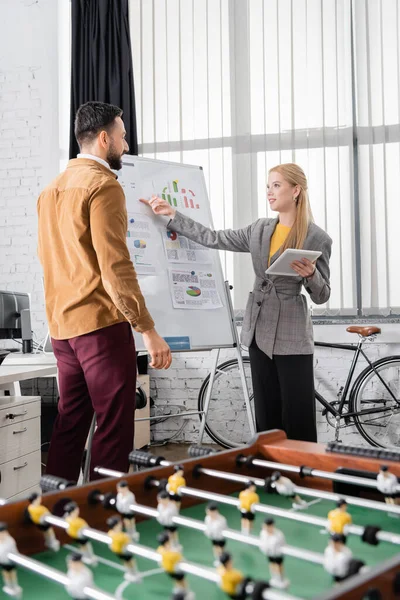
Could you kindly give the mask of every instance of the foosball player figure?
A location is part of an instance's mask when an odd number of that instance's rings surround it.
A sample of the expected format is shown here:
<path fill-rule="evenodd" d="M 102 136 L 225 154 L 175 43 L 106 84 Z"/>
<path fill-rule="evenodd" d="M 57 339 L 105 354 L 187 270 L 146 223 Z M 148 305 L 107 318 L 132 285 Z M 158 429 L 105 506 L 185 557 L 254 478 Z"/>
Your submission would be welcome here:
<path fill-rule="evenodd" d="M 269 582 L 272 587 L 283 589 L 288 587 L 290 582 L 284 575 L 284 566 L 283 568 L 284 557 L 283 548 L 286 543 L 285 537 L 282 531 L 275 527 L 275 521 L 271 518 L 264 519 L 264 522 L 260 534 L 260 550 L 268 557 L 270 569 L 271 578 Z"/>
<path fill-rule="evenodd" d="M 206 525 L 205 534 L 212 542 L 214 559 L 214 566 L 216 567 L 220 564 L 219 559 L 222 553 L 226 543 L 223 532 L 227 527 L 227 519 L 219 512 L 217 504 L 211 501 L 206 508 L 205 527 Z"/>
<path fill-rule="evenodd" d="M 327 547 L 324 552 L 324 561 L 323 565 L 326 571 L 332 575 L 335 582 L 340 582 L 346 579 L 352 575 L 357 574 L 364 565 L 363 562 L 353 558 L 352 552 L 346 545 L 346 538 L 343 534 L 335 533 L 331 537 Z"/>
<path fill-rule="evenodd" d="M 135 494 L 129 489 L 127 481 L 123 480 L 118 482 L 116 485 L 117 492 L 116 501 L 116 509 L 122 517 L 125 530 L 131 538 L 133 540 L 137 542 L 140 536 L 136 529 L 135 513 L 129 508 L 136 503 Z"/>
<path fill-rule="evenodd" d="M 33 493 L 28 497 L 29 504 L 27 508 L 27 512 L 32 523 L 36 525 L 39 530 L 43 533 L 46 547 L 56 552 L 60 549 L 60 543 L 57 539 L 54 531 L 51 525 L 44 522 L 44 517 L 51 514 L 49 510 L 44 506 L 42 504 L 42 496 L 38 493 Z"/>
<path fill-rule="evenodd" d="M 111 539 L 110 550 L 120 558 L 123 563 L 126 572 L 125 577 L 126 581 L 137 582 L 141 580 L 138 574 L 135 558 L 132 553 L 127 550 L 127 545 L 131 543 L 131 538 L 127 533 L 123 531 L 123 527 L 122 520 L 117 516 L 112 516 L 106 522 L 109 529 L 107 534 Z"/>
<path fill-rule="evenodd" d="M 271 477 L 271 481 L 272 487 L 274 487 L 279 495 L 290 498 L 292 501 L 292 505 L 294 509 L 304 508 L 308 506 L 306 502 L 296 493 L 294 484 L 289 478 L 282 476 L 279 471 L 275 471 Z"/>
<path fill-rule="evenodd" d="M 331 534 L 339 533 L 340 534 L 347 535 L 348 528 L 352 522 L 352 518 L 347 511 L 347 505 L 346 500 L 342 499 L 337 502 L 337 509 L 331 510 L 328 514 L 328 529 Z"/>
<path fill-rule="evenodd" d="M 397 478 L 394 474 L 390 472 L 387 465 L 382 465 L 379 472 L 377 476 L 377 489 L 383 494 L 385 498 L 385 502 L 389 504 L 400 504 L 400 495 L 398 491 L 399 482 Z"/>
<path fill-rule="evenodd" d="M 242 515 L 241 522 L 241 532 L 246 535 L 250 534 L 251 529 L 255 518 L 254 512 L 252 510 L 253 504 L 259 503 L 260 499 L 258 494 L 256 492 L 256 485 L 251 481 L 247 483 L 247 484 L 244 490 L 240 492 L 239 497 L 239 509 Z"/>
<path fill-rule="evenodd" d="M 180 597 L 186 600 L 195 600 L 195 596 L 193 592 L 188 589 L 186 580 L 185 579 L 185 573 L 179 569 L 179 564 L 183 559 L 182 554 L 176 550 L 173 549 L 170 538 L 167 532 L 164 532 L 157 537 L 159 544 L 157 551 L 161 556 L 160 564 L 167 574 L 176 581 L 176 585 L 173 591 L 172 599 L 175 600 Z"/>
<path fill-rule="evenodd" d="M 97 560 L 93 552 L 92 546 L 88 539 L 82 533 L 82 529 L 89 527 L 88 523 L 83 519 L 79 517 L 79 513 L 80 513 L 78 505 L 72 501 L 67 504 L 64 509 L 64 517 L 69 526 L 66 532 L 78 545 L 83 561 L 93 566 L 97 566 Z"/>
<path fill-rule="evenodd" d="M 2 575 L 4 585 L 2 590 L 8 595 L 17 598 L 22 598 L 22 589 L 18 584 L 16 566 L 8 557 L 9 553 L 18 553 L 16 543 L 13 537 L 9 534 L 7 524 L 0 521 L 0 568 Z"/>
<path fill-rule="evenodd" d="M 182 465 L 174 465 L 174 474 L 169 477 L 166 489 L 170 496 L 170 499 L 176 503 L 179 511 L 181 502 L 181 496 L 179 492 L 179 488 L 186 485 L 186 481 L 184 477 L 184 470 Z"/>
<path fill-rule="evenodd" d="M 220 565 L 217 569 L 220 579 L 219 588 L 231 598 L 241 600 L 243 599 L 243 586 L 245 582 L 245 578 L 242 572 L 233 568 L 233 563 L 231 554 L 227 552 L 223 552 L 220 557 Z"/>
<path fill-rule="evenodd" d="M 84 600 L 88 597 L 84 592 L 85 587 L 94 587 L 94 583 L 92 571 L 83 563 L 82 554 L 75 552 L 67 556 L 67 574 L 69 581 L 65 588 L 68 594 L 75 600 Z"/>
<path fill-rule="evenodd" d="M 171 500 L 169 494 L 164 490 L 157 495 L 158 502 L 157 507 L 158 515 L 157 520 L 163 527 L 165 532 L 168 534 L 171 541 L 172 548 L 178 551 L 182 549 L 181 545 L 179 543 L 178 528 L 173 519 L 180 514 L 175 502 Z"/>

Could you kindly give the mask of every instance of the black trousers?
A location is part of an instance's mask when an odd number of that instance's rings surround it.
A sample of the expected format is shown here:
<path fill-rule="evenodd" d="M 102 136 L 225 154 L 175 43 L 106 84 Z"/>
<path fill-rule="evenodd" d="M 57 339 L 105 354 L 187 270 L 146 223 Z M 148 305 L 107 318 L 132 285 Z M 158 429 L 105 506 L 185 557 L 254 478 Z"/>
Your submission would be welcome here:
<path fill-rule="evenodd" d="M 272 429 L 280 429 L 286 432 L 288 439 L 317 442 L 313 363 L 313 355 L 274 355 L 271 360 L 257 345 L 254 338 L 249 351 L 254 396 L 256 424 L 257 431 L 264 431 Z"/>

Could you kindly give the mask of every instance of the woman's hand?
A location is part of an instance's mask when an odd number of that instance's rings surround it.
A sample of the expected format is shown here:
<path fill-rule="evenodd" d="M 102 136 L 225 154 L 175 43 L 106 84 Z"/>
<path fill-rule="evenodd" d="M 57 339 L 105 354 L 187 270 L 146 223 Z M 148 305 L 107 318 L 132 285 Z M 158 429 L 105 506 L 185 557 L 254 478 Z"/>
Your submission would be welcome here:
<path fill-rule="evenodd" d="M 174 218 L 176 211 L 167 201 L 163 199 L 153 195 L 150 201 L 141 198 L 140 201 L 150 207 L 156 215 L 165 215 Z"/>
<path fill-rule="evenodd" d="M 316 268 L 315 263 L 312 262 L 305 258 L 302 258 L 301 261 L 293 261 L 290 266 L 297 274 L 303 278 L 309 278 L 313 276 L 315 272 Z"/>

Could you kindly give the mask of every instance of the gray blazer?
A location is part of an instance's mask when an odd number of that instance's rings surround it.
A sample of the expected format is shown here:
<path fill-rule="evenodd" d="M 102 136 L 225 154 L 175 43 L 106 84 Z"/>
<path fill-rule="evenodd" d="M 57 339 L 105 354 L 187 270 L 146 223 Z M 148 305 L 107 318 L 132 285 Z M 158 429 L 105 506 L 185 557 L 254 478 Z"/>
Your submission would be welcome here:
<path fill-rule="evenodd" d="M 248 298 L 242 327 L 241 340 L 244 345 L 250 347 L 254 337 L 259 348 L 271 358 L 274 354 L 283 355 L 312 354 L 314 349 L 312 323 L 305 296 L 301 292 L 303 284 L 315 304 L 325 303 L 330 298 L 330 274 L 329 263 L 332 241 L 328 234 L 314 223 L 310 224 L 303 248 L 309 250 L 318 250 L 322 252 L 316 263 L 316 270 L 312 278 L 272 276 L 264 274 L 268 264 L 271 238 L 279 219 L 259 219 L 243 229 L 214 231 L 177 212 L 175 217 L 168 224 L 167 228 L 180 234 L 209 248 L 240 252 L 250 252 L 256 277 L 253 289 Z M 271 259 L 271 264 L 279 257 L 279 251 Z"/>

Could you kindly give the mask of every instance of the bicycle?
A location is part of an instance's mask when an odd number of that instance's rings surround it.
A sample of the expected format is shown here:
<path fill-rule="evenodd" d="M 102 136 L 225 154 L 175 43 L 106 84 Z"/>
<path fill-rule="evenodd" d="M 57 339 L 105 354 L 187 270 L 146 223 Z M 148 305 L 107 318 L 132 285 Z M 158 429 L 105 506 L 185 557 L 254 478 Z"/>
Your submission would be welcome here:
<path fill-rule="evenodd" d="M 386 448 L 400 447 L 400 355 L 390 356 L 372 362 L 364 352 L 363 346 L 367 340 L 374 340 L 381 332 L 380 328 L 371 326 L 349 326 L 346 331 L 359 334 L 358 344 L 342 344 L 315 342 L 315 346 L 350 351 L 354 353 L 345 384 L 339 389 L 336 400 L 328 402 L 320 392 L 315 392 L 316 399 L 323 407 L 322 413 L 335 431 L 335 440 L 339 441 L 339 431 L 343 428 L 355 425 L 361 436 L 372 446 Z M 205 429 L 210 438 L 216 443 L 226 448 L 240 447 L 251 439 L 237 359 L 232 359 L 218 365 L 211 396 Z M 249 357 L 243 355 L 243 360 L 250 397 L 251 406 L 254 416 L 254 406 Z M 198 410 L 203 412 L 210 378 L 209 375 L 203 382 L 198 395 Z M 369 365 L 356 377 L 352 385 L 352 378 L 361 354 Z"/>

